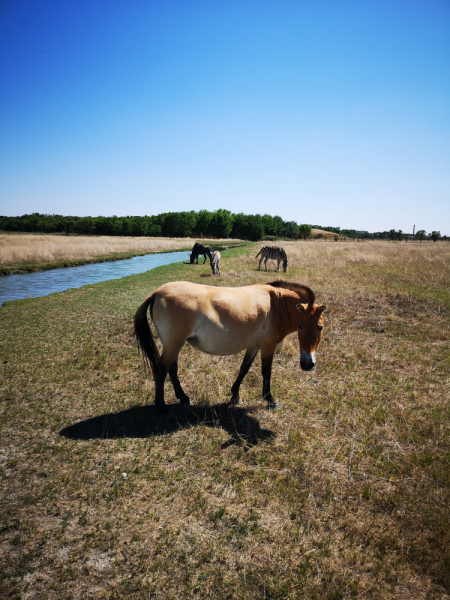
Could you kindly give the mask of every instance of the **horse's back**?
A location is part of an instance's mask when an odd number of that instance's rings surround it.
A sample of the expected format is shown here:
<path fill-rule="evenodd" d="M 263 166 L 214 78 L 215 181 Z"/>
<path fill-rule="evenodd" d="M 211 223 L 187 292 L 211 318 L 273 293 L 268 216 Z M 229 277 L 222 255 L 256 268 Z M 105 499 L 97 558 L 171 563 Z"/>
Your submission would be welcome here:
<path fill-rule="evenodd" d="M 163 285 L 155 291 L 155 301 L 153 309 L 153 321 L 163 342 L 181 345 L 186 340 L 200 350 L 213 354 L 226 355 L 233 354 L 255 344 L 269 315 L 271 306 L 270 295 L 263 285 L 248 286 L 239 288 L 230 288 L 201 285 L 188 282 L 171 282 Z"/>
<path fill-rule="evenodd" d="M 156 298 L 179 309 L 190 311 L 208 312 L 209 308 L 235 313 L 245 313 L 247 319 L 255 311 L 259 313 L 262 309 L 265 313 L 270 310 L 270 294 L 264 285 L 256 285 L 234 288 L 203 285 L 189 282 L 178 281 L 164 284 L 155 291 Z"/>

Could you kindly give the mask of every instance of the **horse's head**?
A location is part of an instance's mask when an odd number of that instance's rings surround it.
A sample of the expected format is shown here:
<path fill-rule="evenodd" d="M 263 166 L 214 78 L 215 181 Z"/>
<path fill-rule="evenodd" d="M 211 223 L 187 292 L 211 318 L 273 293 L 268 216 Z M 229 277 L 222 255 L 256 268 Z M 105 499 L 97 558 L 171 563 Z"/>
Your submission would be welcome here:
<path fill-rule="evenodd" d="M 288 261 L 287 256 L 283 261 L 283 269 L 284 273 L 286 273 L 288 264 Z"/>
<path fill-rule="evenodd" d="M 325 305 L 305 304 L 300 303 L 295 306 L 299 312 L 298 319 L 298 336 L 300 348 L 300 365 L 302 370 L 309 371 L 313 369 L 315 365 L 315 351 L 319 344 L 321 339 L 324 323 L 323 314 L 327 308 Z"/>
<path fill-rule="evenodd" d="M 191 253 L 189 254 L 190 260 L 191 265 L 194 261 L 194 253 Z"/>

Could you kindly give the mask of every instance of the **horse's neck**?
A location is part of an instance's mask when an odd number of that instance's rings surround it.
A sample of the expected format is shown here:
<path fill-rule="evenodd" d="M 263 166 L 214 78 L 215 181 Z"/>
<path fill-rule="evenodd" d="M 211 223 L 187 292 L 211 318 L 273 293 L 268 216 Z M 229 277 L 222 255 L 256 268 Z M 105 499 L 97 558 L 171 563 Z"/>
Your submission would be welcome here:
<path fill-rule="evenodd" d="M 298 324 L 296 304 L 300 302 L 300 300 L 291 296 L 291 295 L 287 293 L 283 293 L 279 298 L 280 306 L 280 311 L 279 309 L 281 324 L 285 331 L 285 335 L 292 333 L 297 330 Z"/>

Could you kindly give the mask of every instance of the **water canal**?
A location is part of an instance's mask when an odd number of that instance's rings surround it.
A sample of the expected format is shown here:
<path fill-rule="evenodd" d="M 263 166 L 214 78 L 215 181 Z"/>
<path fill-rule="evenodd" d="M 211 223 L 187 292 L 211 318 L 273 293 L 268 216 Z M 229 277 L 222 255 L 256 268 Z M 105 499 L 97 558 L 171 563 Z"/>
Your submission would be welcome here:
<path fill-rule="evenodd" d="M 117 261 L 91 264 L 32 273 L 7 275 L 0 277 L 0 306 L 6 301 L 43 296 L 73 288 L 77 288 L 82 286 L 145 272 L 157 267 L 170 264 L 188 259 L 188 255 L 186 251 L 157 254 L 150 254 Z"/>

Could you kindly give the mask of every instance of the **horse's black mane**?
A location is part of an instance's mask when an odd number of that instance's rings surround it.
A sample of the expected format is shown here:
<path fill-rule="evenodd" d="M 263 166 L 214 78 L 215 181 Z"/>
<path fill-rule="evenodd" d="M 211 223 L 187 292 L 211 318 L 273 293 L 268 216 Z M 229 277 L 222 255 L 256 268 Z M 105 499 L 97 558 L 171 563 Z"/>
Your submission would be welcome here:
<path fill-rule="evenodd" d="M 307 303 L 312 306 L 315 301 L 315 295 L 313 291 L 309 287 L 293 282 L 278 280 L 269 283 L 268 285 L 275 287 L 287 289 L 292 291 L 298 294 L 302 299 L 306 296 Z"/>

